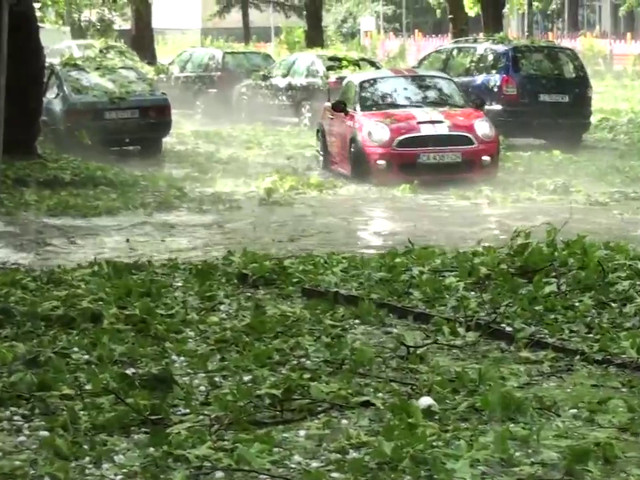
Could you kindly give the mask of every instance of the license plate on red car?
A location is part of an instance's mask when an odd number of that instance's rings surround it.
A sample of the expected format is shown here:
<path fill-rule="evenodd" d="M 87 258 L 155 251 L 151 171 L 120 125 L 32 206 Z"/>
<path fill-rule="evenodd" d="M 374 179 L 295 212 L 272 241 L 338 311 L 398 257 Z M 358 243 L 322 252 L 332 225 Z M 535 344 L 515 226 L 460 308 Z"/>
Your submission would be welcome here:
<path fill-rule="evenodd" d="M 418 158 L 417 162 L 423 164 L 438 164 L 459 163 L 462 161 L 462 157 L 461 153 L 430 153 L 426 154 L 420 154 Z"/>

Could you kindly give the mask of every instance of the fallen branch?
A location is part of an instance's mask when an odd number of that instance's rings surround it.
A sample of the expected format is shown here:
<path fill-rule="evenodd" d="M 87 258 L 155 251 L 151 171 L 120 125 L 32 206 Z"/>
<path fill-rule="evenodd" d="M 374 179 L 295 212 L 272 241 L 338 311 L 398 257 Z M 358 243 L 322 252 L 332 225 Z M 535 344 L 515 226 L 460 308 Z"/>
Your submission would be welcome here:
<path fill-rule="evenodd" d="M 409 320 L 422 324 L 429 324 L 433 318 L 441 318 L 464 327 L 468 331 L 476 331 L 486 338 L 504 343 L 511 346 L 518 343 L 516 336 L 511 332 L 504 328 L 493 325 L 487 321 L 483 321 L 479 319 L 471 324 L 466 324 L 453 317 L 385 302 L 376 301 L 351 293 L 346 293 L 336 290 L 328 290 L 312 287 L 303 286 L 300 291 L 303 297 L 312 300 L 316 299 L 328 301 L 340 305 L 356 307 L 365 302 L 369 302 L 379 308 L 387 311 L 398 318 Z M 569 357 L 576 358 L 587 363 L 600 366 L 611 367 L 631 371 L 635 373 L 640 373 L 640 363 L 622 358 L 604 355 L 596 356 L 580 348 L 569 347 L 539 338 L 530 337 L 524 346 L 530 350 L 541 351 L 548 351 Z"/>

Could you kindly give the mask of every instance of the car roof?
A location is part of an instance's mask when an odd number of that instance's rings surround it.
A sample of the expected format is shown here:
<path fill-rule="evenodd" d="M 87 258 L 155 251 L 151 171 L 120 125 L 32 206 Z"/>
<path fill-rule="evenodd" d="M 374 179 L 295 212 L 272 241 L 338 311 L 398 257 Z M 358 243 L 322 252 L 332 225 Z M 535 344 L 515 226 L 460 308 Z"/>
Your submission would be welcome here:
<path fill-rule="evenodd" d="M 535 47 L 551 49 L 557 49 L 574 50 L 569 47 L 562 45 L 550 40 L 546 40 L 533 42 L 524 40 L 503 41 L 488 39 L 484 39 L 477 37 L 468 37 L 464 38 L 456 39 L 438 48 L 439 49 L 446 49 L 460 46 L 463 47 L 468 47 L 485 48 L 490 47 L 499 51 L 503 51 L 518 47 Z"/>
<path fill-rule="evenodd" d="M 384 78 L 396 76 L 428 76 L 437 77 L 445 79 L 451 79 L 451 77 L 441 72 L 436 71 L 420 70 L 410 68 L 400 69 L 391 68 L 387 69 L 383 69 L 360 72 L 349 75 L 344 81 L 351 81 L 358 84 L 364 81 L 380 78 Z"/>

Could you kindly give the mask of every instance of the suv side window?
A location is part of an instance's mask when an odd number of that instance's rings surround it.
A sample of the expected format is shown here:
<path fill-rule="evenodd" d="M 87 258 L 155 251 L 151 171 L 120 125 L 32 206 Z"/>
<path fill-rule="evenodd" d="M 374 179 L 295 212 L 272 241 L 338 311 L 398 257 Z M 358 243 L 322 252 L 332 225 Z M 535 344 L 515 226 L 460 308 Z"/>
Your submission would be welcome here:
<path fill-rule="evenodd" d="M 340 93 L 339 100 L 345 101 L 349 110 L 353 110 L 355 106 L 356 100 L 356 90 L 357 92 L 356 85 L 351 81 L 347 81 L 344 85 Z"/>
<path fill-rule="evenodd" d="M 273 77 L 286 77 L 289 73 L 293 65 L 297 60 L 300 56 L 295 54 L 282 60 L 274 64 L 272 68 L 272 73 Z"/>
<path fill-rule="evenodd" d="M 201 50 L 193 53 L 186 65 L 184 69 L 184 73 L 202 73 L 204 70 L 211 56 L 211 52 L 207 50 Z"/>
<path fill-rule="evenodd" d="M 480 54 L 473 63 L 473 68 L 470 75 L 490 75 L 497 74 L 501 68 L 505 65 L 505 60 L 504 53 L 491 48 L 487 48 L 482 52 Z"/>
<path fill-rule="evenodd" d="M 171 66 L 177 70 L 176 73 L 183 73 L 187 63 L 191 57 L 193 51 L 189 50 L 185 50 L 179 54 L 174 59 Z"/>
<path fill-rule="evenodd" d="M 451 53 L 446 66 L 445 73 L 454 78 L 472 75 L 471 67 L 477 55 L 477 47 L 455 47 L 451 49 Z"/>
<path fill-rule="evenodd" d="M 310 66 L 314 59 L 315 58 L 311 56 L 306 55 L 298 57 L 291 69 L 288 76 L 294 79 L 300 79 L 304 78 L 309 66 Z"/>
<path fill-rule="evenodd" d="M 424 57 L 418 62 L 417 67 L 421 69 L 437 71 L 443 71 L 448 51 L 447 49 L 438 49 L 428 54 Z"/>

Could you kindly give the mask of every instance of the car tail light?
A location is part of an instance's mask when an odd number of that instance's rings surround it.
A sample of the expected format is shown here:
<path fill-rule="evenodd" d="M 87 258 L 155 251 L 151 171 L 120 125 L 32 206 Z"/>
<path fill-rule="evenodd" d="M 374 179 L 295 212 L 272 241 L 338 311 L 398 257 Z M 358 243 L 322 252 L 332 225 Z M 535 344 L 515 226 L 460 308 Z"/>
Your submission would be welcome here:
<path fill-rule="evenodd" d="M 148 112 L 149 118 L 156 119 L 165 119 L 171 117 L 171 105 L 163 105 L 161 106 L 151 107 Z"/>
<path fill-rule="evenodd" d="M 83 109 L 70 109 L 66 110 L 64 115 L 66 123 L 70 124 L 74 124 L 83 122 L 91 120 L 93 113 L 92 111 Z"/>
<path fill-rule="evenodd" d="M 518 100 L 518 92 L 517 85 L 514 79 L 507 75 L 502 78 L 501 85 L 501 90 L 502 96 L 508 99 L 514 100 Z"/>
<path fill-rule="evenodd" d="M 340 88 L 342 84 L 342 80 L 340 78 L 332 77 L 328 79 L 328 86 L 333 89 Z"/>

